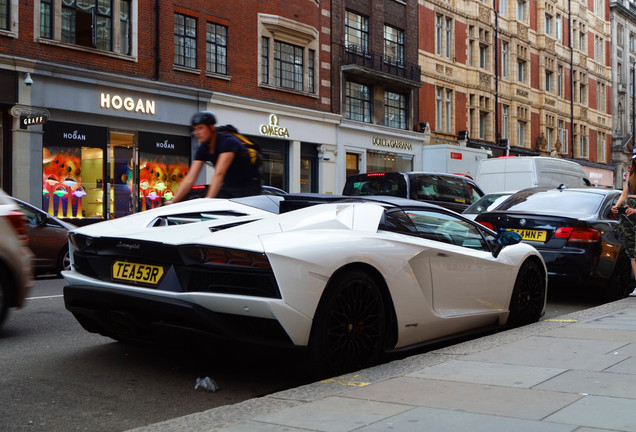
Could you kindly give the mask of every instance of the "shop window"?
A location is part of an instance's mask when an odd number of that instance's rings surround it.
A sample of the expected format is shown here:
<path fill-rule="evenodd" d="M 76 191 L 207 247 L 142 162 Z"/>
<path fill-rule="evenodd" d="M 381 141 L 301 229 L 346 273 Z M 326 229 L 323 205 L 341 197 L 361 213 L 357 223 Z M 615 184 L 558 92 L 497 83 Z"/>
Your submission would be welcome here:
<path fill-rule="evenodd" d="M 190 68 L 197 68 L 196 48 L 197 42 L 197 30 L 196 19 L 179 13 L 175 13 L 174 20 L 174 65 Z"/>
<path fill-rule="evenodd" d="M 393 153 L 375 152 L 368 151 L 367 154 L 367 163 L 366 172 L 370 173 L 375 172 L 402 171 L 413 171 L 413 157 L 410 155 L 402 155 Z"/>
<path fill-rule="evenodd" d="M 265 14 L 259 14 L 259 31 L 261 35 L 261 41 L 259 45 L 261 80 L 260 84 L 293 91 L 313 94 L 316 87 L 315 83 L 318 78 L 316 64 L 317 58 L 315 54 L 318 48 L 318 40 L 319 32 L 311 26 L 278 16 Z"/>
<path fill-rule="evenodd" d="M 360 174 L 360 154 L 356 153 L 346 153 L 346 177 L 350 177 L 351 175 Z"/>
<path fill-rule="evenodd" d="M 138 0 L 36 0 L 35 8 L 39 11 L 35 23 L 36 35 L 40 38 L 72 45 L 125 55 L 136 55 L 136 41 L 132 36 L 135 32 L 136 23 L 133 18 L 136 14 Z M 56 21 L 61 24 L 55 26 Z"/>

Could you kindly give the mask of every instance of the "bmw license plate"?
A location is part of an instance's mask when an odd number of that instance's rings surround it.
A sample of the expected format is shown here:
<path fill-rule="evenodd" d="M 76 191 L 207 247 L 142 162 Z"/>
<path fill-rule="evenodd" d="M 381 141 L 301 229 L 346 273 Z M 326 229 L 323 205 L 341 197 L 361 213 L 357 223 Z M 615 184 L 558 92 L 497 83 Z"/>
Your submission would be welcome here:
<path fill-rule="evenodd" d="M 159 266 L 121 261 L 114 261 L 112 269 L 112 275 L 113 279 L 129 281 L 152 285 L 157 285 L 163 275 L 164 271 L 163 267 Z"/>
<path fill-rule="evenodd" d="M 537 230 L 521 229 L 514 229 L 508 228 L 507 231 L 514 231 L 520 234 L 523 240 L 538 241 L 545 242 L 547 237 L 546 231 Z"/>

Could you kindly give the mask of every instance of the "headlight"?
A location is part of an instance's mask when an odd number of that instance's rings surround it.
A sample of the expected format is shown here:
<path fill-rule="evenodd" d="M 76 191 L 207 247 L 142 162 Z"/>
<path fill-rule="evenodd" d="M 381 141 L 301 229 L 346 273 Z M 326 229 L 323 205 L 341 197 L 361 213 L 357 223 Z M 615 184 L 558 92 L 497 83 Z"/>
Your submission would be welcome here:
<path fill-rule="evenodd" d="M 82 234 L 70 233 L 69 235 L 69 239 L 75 250 L 79 251 L 91 246 L 93 242 L 93 238 Z"/>

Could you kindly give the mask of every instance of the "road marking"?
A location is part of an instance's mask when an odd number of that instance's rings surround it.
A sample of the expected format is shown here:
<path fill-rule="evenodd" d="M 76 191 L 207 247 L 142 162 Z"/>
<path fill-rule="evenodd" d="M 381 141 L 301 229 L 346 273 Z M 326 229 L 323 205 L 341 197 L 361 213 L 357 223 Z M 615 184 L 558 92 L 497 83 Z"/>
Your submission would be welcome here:
<path fill-rule="evenodd" d="M 569 323 L 573 323 L 577 322 L 577 320 L 571 319 L 547 319 L 543 321 L 550 322 L 558 322 Z"/>
<path fill-rule="evenodd" d="M 56 298 L 63 297 L 63 295 L 54 295 L 52 296 L 48 296 L 34 297 L 30 297 L 26 298 L 26 300 L 30 300 L 45 299 Z"/>

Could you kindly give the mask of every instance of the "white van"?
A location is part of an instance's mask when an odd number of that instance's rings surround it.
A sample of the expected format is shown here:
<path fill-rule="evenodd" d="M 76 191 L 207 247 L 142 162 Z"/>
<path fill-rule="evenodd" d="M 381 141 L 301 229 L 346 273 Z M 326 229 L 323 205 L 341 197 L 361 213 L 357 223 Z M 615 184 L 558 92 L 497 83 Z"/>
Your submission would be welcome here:
<path fill-rule="evenodd" d="M 538 186 L 558 186 L 562 184 L 571 187 L 591 186 L 591 184 L 582 166 L 575 162 L 557 158 L 534 156 L 523 157 L 503 157 L 480 160 L 475 181 L 486 194 L 503 191 L 511 191 Z"/>

